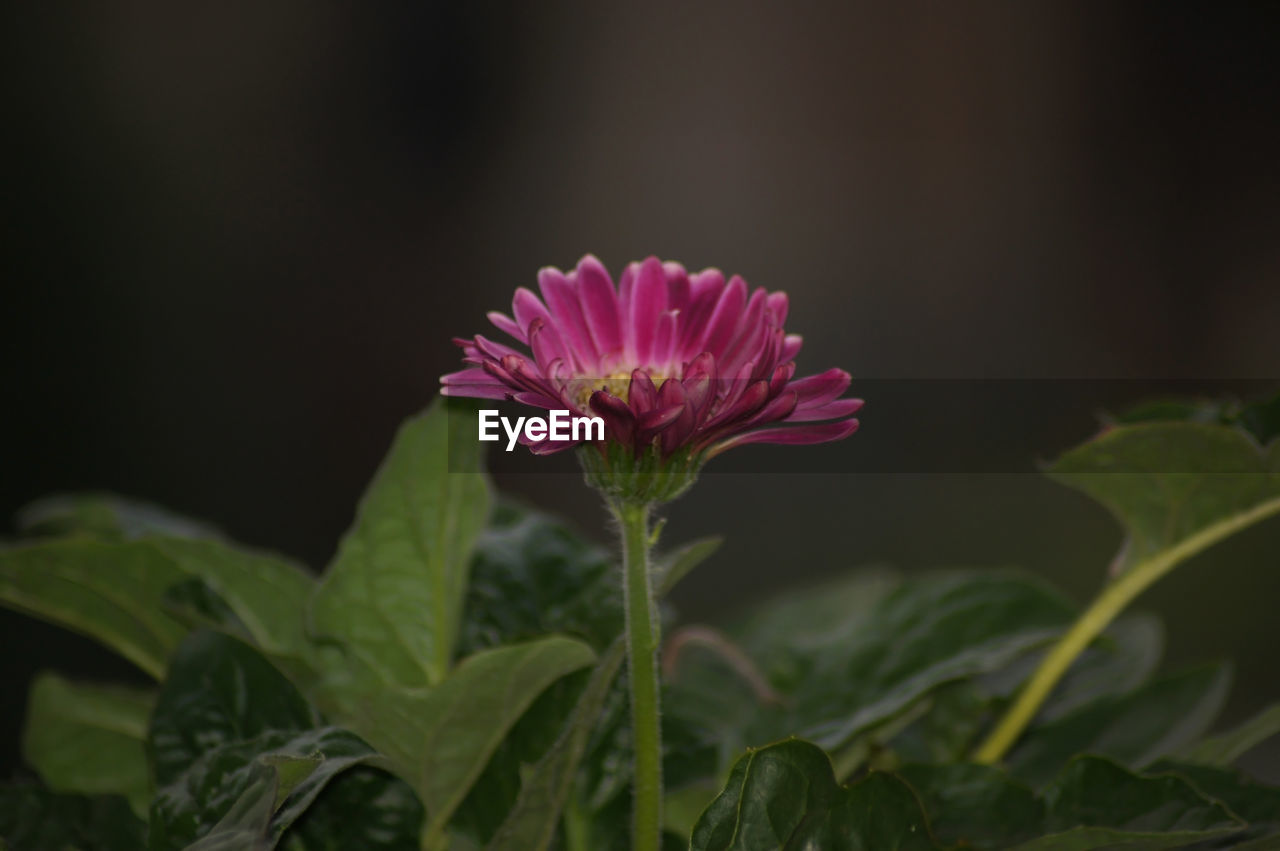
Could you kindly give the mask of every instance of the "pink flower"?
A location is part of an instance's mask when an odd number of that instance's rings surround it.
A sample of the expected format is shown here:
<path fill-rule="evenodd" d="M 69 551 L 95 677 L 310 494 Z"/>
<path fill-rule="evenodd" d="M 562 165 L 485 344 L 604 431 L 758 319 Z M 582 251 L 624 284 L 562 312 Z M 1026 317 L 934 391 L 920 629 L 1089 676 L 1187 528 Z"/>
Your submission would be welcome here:
<path fill-rule="evenodd" d="M 681 451 L 700 461 L 738 445 L 754 443 L 809 444 L 843 439 L 857 430 L 860 399 L 842 398 L 851 376 L 838 368 L 795 380 L 795 360 L 802 338 L 783 332 L 789 299 L 784 292 L 749 291 L 746 282 L 711 268 L 691 275 L 681 266 L 652 257 L 626 267 L 616 288 L 600 261 L 588 254 L 568 273 L 547 266 L 537 274 L 542 298 L 525 288 L 517 289 L 513 302 L 514 319 L 494 311 L 487 316 L 494 325 L 529 350 L 518 349 L 482 336 L 458 340 L 469 368 L 441 377 L 444 395 L 513 400 L 538 408 L 570 411 L 573 416 L 599 416 L 605 421 L 607 442 L 634 450 L 637 457 L 652 447 L 663 459 Z M 573 442 L 545 440 L 529 444 L 535 454 L 551 453 L 571 447 Z"/>

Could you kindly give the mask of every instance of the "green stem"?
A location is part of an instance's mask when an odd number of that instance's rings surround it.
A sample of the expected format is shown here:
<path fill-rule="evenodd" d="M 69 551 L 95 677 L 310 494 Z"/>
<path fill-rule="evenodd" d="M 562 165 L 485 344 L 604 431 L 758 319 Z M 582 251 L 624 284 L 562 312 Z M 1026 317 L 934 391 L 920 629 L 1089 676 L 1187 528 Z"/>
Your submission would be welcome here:
<path fill-rule="evenodd" d="M 990 764 L 1000 761 L 1036 715 L 1044 702 L 1078 656 L 1133 599 L 1178 564 L 1226 537 L 1272 514 L 1280 512 L 1280 499 L 1274 499 L 1210 525 L 1174 545 L 1131 567 L 1106 587 L 1044 658 L 1013 704 L 973 756 L 974 762 Z"/>
<path fill-rule="evenodd" d="M 661 836 L 662 775 L 659 712 L 660 699 L 656 657 L 659 641 L 659 626 L 654 605 L 649 565 L 650 534 L 649 527 L 650 506 L 646 503 L 619 502 L 611 506 L 621 528 L 623 548 L 624 589 L 634 754 L 634 794 L 631 851 L 659 851 Z"/>

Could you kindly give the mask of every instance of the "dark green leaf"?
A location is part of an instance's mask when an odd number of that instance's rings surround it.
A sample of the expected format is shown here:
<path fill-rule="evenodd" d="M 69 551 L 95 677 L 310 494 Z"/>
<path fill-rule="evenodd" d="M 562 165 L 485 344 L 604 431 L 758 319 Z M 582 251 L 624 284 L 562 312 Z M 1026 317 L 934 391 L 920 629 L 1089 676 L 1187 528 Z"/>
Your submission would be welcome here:
<path fill-rule="evenodd" d="M 43 851 L 47 849 L 86 851 L 135 851 L 143 847 L 146 825 L 133 814 L 125 798 L 118 796 L 87 797 L 78 795 L 58 794 L 31 784 L 0 786 L 0 847 L 18 851 Z"/>
<path fill-rule="evenodd" d="M 422 806 L 408 785 L 386 772 L 366 766 L 357 766 L 342 773 L 330 782 L 306 811 L 283 836 L 280 846 L 288 851 L 348 851 L 355 848 L 364 851 L 418 851 L 423 814 Z"/>
<path fill-rule="evenodd" d="M 386 684 L 414 688 L 439 684 L 451 666 L 466 591 L 472 547 L 485 522 L 490 502 L 489 484 L 481 471 L 481 449 L 474 436 L 474 420 L 438 401 L 425 413 L 405 423 L 361 502 L 355 524 L 343 539 L 337 555 L 312 599 L 311 622 L 318 636 L 338 642 L 343 652 L 329 663 L 342 674 L 358 664 Z M 358 677 L 341 679 L 332 687 L 348 692 L 368 685 Z"/>
<path fill-rule="evenodd" d="M 693 626 L 675 629 L 667 638 L 662 653 L 664 685 L 663 707 L 666 720 L 676 722 L 675 726 L 700 728 L 707 742 L 714 742 L 721 754 L 717 762 L 726 768 L 750 743 L 750 730 L 763 715 L 780 712 L 783 701 L 747 655 L 729 637 L 709 628 Z"/>
<path fill-rule="evenodd" d="M 1269 449 L 1260 449 L 1250 433 L 1233 426 L 1185 422 L 1149 422 L 1116 426 L 1087 443 L 1064 454 L 1047 470 L 1050 476 L 1093 497 L 1117 516 L 1129 536 L 1118 568 L 1124 570 L 1180 547 L 1188 550 L 1187 555 L 1243 527 L 1280 511 L 1280 442 L 1274 442 Z"/>
<path fill-rule="evenodd" d="M 917 791 L 939 840 L 949 845 L 955 844 L 982 849 L 1006 849 L 1040 835 L 1045 827 L 1046 807 L 1029 787 L 1012 780 L 999 768 L 974 764 L 913 764 L 901 767 L 898 773 Z"/>
<path fill-rule="evenodd" d="M 267 837 L 275 801 L 281 793 L 281 784 L 277 773 L 268 766 L 253 763 L 246 787 L 212 828 L 200 838 L 185 847 L 185 851 L 267 851 L 270 847 Z M 156 851 L 160 848 L 153 839 L 151 848 Z M 309 767 L 309 760 L 303 763 Z"/>
<path fill-rule="evenodd" d="M 169 656 L 187 630 L 163 610 L 162 601 L 166 588 L 187 577 L 172 561 L 148 542 L 105 543 L 87 539 L 77 539 L 0 549 L 0 603 L 92 638 L 117 652 L 155 678 L 162 678 Z"/>
<path fill-rule="evenodd" d="M 149 741 L 158 785 L 173 783 L 201 755 L 221 745 L 246 740 L 269 731 L 302 731 L 315 725 L 315 715 L 295 687 L 254 649 L 230 636 L 207 630 L 190 634 L 175 653 L 170 672 L 161 689 L 151 722 Z"/>
<path fill-rule="evenodd" d="M 373 760 L 377 755 L 362 741 L 347 731 L 332 727 L 300 732 L 269 730 L 249 740 L 226 743 L 203 754 L 179 779 L 160 790 L 152 809 L 150 848 L 154 851 L 182 848 L 199 838 L 205 847 L 235 847 L 234 842 L 258 842 L 265 848 L 272 848 L 286 830 L 300 817 L 333 778 L 350 767 Z"/>
<path fill-rule="evenodd" d="M 940 841 L 990 851 L 1014 848 L 1041 851 L 1088 851 L 1092 849 L 1169 849 L 1238 833 L 1244 825 L 1223 806 L 1198 792 L 1191 784 L 1174 775 L 1142 776 L 1133 774 L 1105 758 L 1077 756 L 1039 797 L 999 769 L 977 765 L 913 765 L 904 767 L 900 773 L 919 793 Z"/>
<path fill-rule="evenodd" d="M 133 540 L 156 535 L 189 538 L 222 539 L 222 534 L 217 528 L 204 522 L 183 516 L 159 506 L 109 493 L 74 493 L 52 495 L 30 503 L 19 511 L 15 524 L 23 534 L 39 536 L 84 536 L 109 541 Z"/>
<path fill-rule="evenodd" d="M 808 588 L 783 592 L 758 607 L 730 631 L 775 687 L 783 692 L 791 692 L 805 679 L 814 658 L 850 643 L 856 635 L 866 630 L 866 621 L 878 604 L 900 584 L 901 578 L 884 568 L 869 568 Z"/>
<path fill-rule="evenodd" d="M 598 720 L 605 701 L 625 657 L 625 645 L 617 639 L 597 664 L 559 738 L 527 775 L 514 805 L 487 847 L 489 851 L 543 851 L 551 841 L 570 793 L 578 766 L 586 750 L 592 729 Z"/>
<path fill-rule="evenodd" d="M 532 766 L 542 759 L 554 743 L 575 706 L 592 671 L 584 668 L 567 675 L 553 683 L 537 697 L 504 737 L 450 820 L 449 829 L 455 843 L 469 841 L 479 847 L 487 844 L 499 828 L 502 816 L 513 808 Z"/>
<path fill-rule="evenodd" d="M 974 574 L 955 571 L 905 582 L 881 601 L 857 629 L 835 646 L 820 648 L 805 676 L 790 696 L 793 703 L 789 729 L 800 729 L 825 747 L 836 747 L 860 731 L 890 717 L 943 683 L 1000 669 L 1029 650 L 1052 639 L 1072 617 L 1072 605 L 1039 582 L 1004 574 Z"/>
<path fill-rule="evenodd" d="M 124 687 L 72 683 L 53 673 L 45 672 L 36 677 L 29 692 L 22 748 L 24 758 L 54 792 L 94 795 L 124 795 L 137 813 L 145 813 L 150 800 L 151 786 L 146 754 L 147 721 L 156 698 L 153 692 Z"/>
<path fill-rule="evenodd" d="M 1208 737 L 1181 750 L 1177 756 L 1185 762 L 1222 766 L 1229 765 L 1257 745 L 1280 733 L 1280 703 L 1267 708 L 1232 730 Z"/>
<path fill-rule="evenodd" d="M 1033 728 L 1019 742 L 1006 759 L 1012 773 L 1036 786 L 1049 781 L 1075 754 L 1087 752 L 1107 755 L 1132 768 L 1141 768 L 1161 757 L 1173 753 L 1203 733 L 1212 723 L 1224 703 L 1231 680 L 1230 668 L 1223 665 L 1198 668 L 1152 681 L 1122 696 L 1102 698 L 1052 722 Z"/>
<path fill-rule="evenodd" d="M 1159 619 L 1153 615 L 1134 614 L 1120 617 L 1074 663 L 1042 707 L 1037 719 L 1043 722 L 1055 720 L 1101 697 L 1122 693 L 1136 683 L 1145 682 L 1157 669 L 1164 650 L 1164 629 Z"/>
<path fill-rule="evenodd" d="M 886 739 L 877 726 L 863 734 L 873 742 L 883 744 L 890 749 L 897 760 L 909 762 L 959 762 L 969 752 L 987 717 L 987 710 L 991 702 L 990 697 L 971 680 L 962 680 L 943 685 L 933 692 L 922 704 L 923 711 L 918 718 L 914 718 L 899 732 Z M 874 753 L 868 753 L 867 758 L 874 758 Z"/>
<path fill-rule="evenodd" d="M 1265 825 L 1275 830 L 1280 830 L 1280 789 L 1262 784 L 1234 770 L 1204 765 L 1162 760 L 1153 767 L 1155 771 L 1173 773 L 1185 779 L 1204 795 L 1223 803 L 1235 814 L 1253 825 Z"/>
<path fill-rule="evenodd" d="M 690 846 L 693 851 L 796 851 L 821 848 L 825 851 L 893 851 L 897 849 L 937 849 L 931 837 L 927 821 L 914 792 L 898 778 L 877 772 L 846 788 L 836 784 L 830 762 L 823 751 L 812 744 L 794 739 L 750 751 L 737 762 L 724 789 L 695 825 Z"/>
<path fill-rule="evenodd" d="M 595 657 L 589 646 L 566 637 L 552 636 L 538 641 L 483 651 L 465 659 L 441 684 L 429 690 L 381 690 L 347 706 L 347 724 L 388 757 L 388 766 L 413 787 L 425 805 L 430 820 L 425 833 L 438 839 L 453 813 L 512 726 L 542 691 L 562 676 L 589 665 Z"/>
<path fill-rule="evenodd" d="M 1240 831 L 1244 825 L 1220 804 L 1203 797 L 1189 783 L 1171 774 L 1140 778 L 1106 759 L 1084 757 L 1073 760 L 1045 792 L 1047 835 L 1017 847 L 1022 851 L 1084 851 L 1088 849 L 1151 849 L 1172 848 L 1229 835 Z"/>
<path fill-rule="evenodd" d="M 476 542 L 458 651 L 465 655 L 484 649 L 557 633 L 580 637 L 602 650 L 622 631 L 623 617 L 618 568 L 612 555 L 582 539 L 549 515 L 501 502 L 490 524 Z"/>

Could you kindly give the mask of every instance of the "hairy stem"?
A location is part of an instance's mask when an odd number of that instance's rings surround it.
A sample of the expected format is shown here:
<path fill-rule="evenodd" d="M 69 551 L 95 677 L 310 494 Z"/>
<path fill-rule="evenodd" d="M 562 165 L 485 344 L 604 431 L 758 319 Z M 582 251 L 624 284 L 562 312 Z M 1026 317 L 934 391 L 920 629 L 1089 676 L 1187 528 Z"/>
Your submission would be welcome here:
<path fill-rule="evenodd" d="M 661 836 L 662 781 L 659 684 L 656 659 L 659 642 L 659 626 L 652 593 L 649 559 L 651 540 L 649 529 L 650 506 L 646 503 L 619 502 L 611 507 L 621 529 L 623 549 L 624 591 L 634 753 L 634 794 L 631 851 L 659 851 Z"/>
<path fill-rule="evenodd" d="M 973 756 L 975 762 L 990 764 L 1000 761 L 1033 719 L 1044 702 L 1078 656 L 1134 598 L 1179 563 L 1234 533 L 1266 517 L 1280 512 L 1280 500 L 1271 500 L 1210 525 L 1174 545 L 1133 566 L 1105 587 L 1042 661 L 1013 704 Z"/>

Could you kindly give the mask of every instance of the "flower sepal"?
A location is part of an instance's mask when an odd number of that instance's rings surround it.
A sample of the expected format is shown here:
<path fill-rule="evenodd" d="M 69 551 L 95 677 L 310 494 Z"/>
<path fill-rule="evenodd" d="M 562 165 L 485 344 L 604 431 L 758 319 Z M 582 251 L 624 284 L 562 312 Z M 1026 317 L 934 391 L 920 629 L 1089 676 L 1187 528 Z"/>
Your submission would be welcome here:
<path fill-rule="evenodd" d="M 705 459 L 704 454 L 682 449 L 664 457 L 658 441 L 638 453 L 628 446 L 610 441 L 602 444 L 590 444 L 579 447 L 577 454 L 585 475 L 586 483 L 610 500 L 624 503 L 654 505 L 672 501 L 689 489 L 694 483 Z"/>

